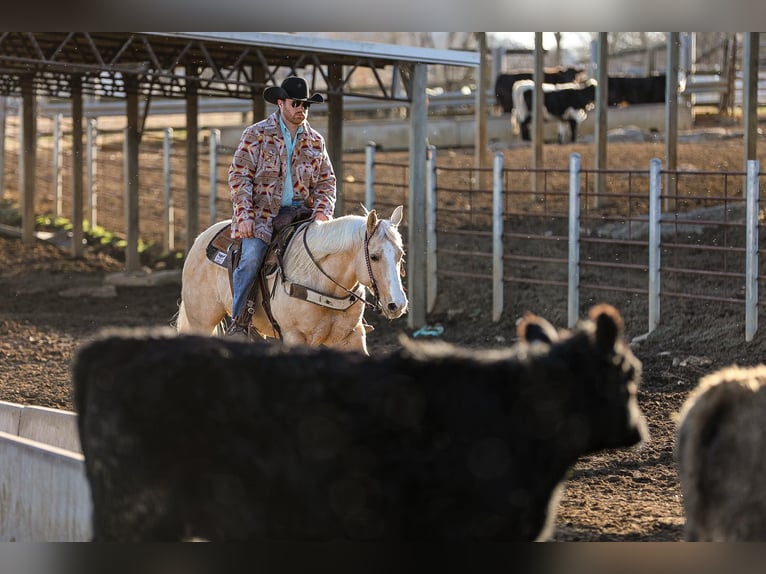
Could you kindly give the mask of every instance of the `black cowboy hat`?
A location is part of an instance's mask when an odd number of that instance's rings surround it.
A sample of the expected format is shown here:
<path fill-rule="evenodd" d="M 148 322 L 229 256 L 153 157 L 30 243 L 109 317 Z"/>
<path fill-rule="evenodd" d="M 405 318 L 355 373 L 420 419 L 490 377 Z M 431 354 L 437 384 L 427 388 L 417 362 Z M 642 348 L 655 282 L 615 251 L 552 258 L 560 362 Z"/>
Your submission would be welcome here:
<path fill-rule="evenodd" d="M 308 86 L 306 80 L 300 77 L 294 76 L 290 76 L 285 79 L 280 86 L 275 86 L 267 87 L 263 93 L 264 100 L 275 105 L 278 99 L 291 99 L 301 101 L 306 101 L 312 103 L 324 103 L 324 98 L 319 94 L 314 94 L 308 98 Z"/>

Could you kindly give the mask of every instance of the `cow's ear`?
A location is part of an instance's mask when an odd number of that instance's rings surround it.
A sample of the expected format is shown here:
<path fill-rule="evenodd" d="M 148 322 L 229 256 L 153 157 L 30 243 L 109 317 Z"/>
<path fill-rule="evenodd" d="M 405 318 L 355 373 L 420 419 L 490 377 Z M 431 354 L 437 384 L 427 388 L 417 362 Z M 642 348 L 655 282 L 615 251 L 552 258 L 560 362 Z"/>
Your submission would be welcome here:
<path fill-rule="evenodd" d="M 624 325 L 623 320 L 617 309 L 608 304 L 600 304 L 591 308 L 589 312 L 589 318 L 596 324 L 596 341 L 599 348 L 605 352 L 611 352 L 614 348 L 615 344 L 620 337 L 621 339 L 624 329 Z"/>
<path fill-rule="evenodd" d="M 520 340 L 528 342 L 538 341 L 550 344 L 559 339 L 558 333 L 553 325 L 546 320 L 528 311 L 517 323 L 517 335 Z"/>

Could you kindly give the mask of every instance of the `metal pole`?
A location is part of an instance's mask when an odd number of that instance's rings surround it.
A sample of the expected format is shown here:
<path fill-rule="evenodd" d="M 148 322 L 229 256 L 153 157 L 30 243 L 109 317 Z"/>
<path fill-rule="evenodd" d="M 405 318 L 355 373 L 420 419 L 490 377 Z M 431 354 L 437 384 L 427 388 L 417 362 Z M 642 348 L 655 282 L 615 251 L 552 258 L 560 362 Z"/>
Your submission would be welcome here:
<path fill-rule="evenodd" d="M 660 320 L 660 269 L 661 247 L 661 161 L 655 158 L 650 161 L 649 202 L 649 258 L 648 281 L 648 332 L 652 332 L 658 325 Z"/>
<path fill-rule="evenodd" d="M 86 152 L 88 201 L 87 205 L 88 219 L 91 229 L 95 228 L 97 224 L 97 202 L 96 179 L 96 160 L 97 154 L 96 137 L 96 119 L 90 119 L 87 124 L 86 141 Z"/>
<path fill-rule="evenodd" d="M 608 106 L 608 32 L 599 32 L 596 47 L 596 55 L 597 91 L 595 116 L 596 120 L 595 131 L 595 172 L 592 207 L 598 208 L 606 190 L 607 148 Z"/>
<path fill-rule="evenodd" d="M 55 114 L 53 117 L 53 149 L 52 166 L 53 172 L 52 176 L 54 201 L 54 213 L 56 218 L 60 218 L 63 212 L 62 205 L 62 196 L 63 182 L 61 166 L 62 151 L 61 147 L 61 125 L 63 114 Z"/>
<path fill-rule="evenodd" d="M 476 127 L 474 145 L 476 167 L 479 168 L 479 185 L 483 190 L 489 185 L 489 174 L 483 170 L 489 167 L 490 160 L 488 144 L 488 114 L 487 93 L 489 89 L 489 68 L 486 32 L 476 32 L 477 48 L 480 55 L 480 64 L 476 71 L 475 118 Z"/>
<path fill-rule="evenodd" d="M 426 224 L 427 228 L 426 238 L 427 244 L 427 311 L 432 312 L 435 306 L 438 291 L 437 284 L 437 248 L 436 215 L 437 210 L 436 193 L 437 178 L 436 169 L 436 147 L 431 144 L 428 148 L 427 158 L 426 181 L 426 202 L 427 220 Z"/>
<path fill-rule="evenodd" d="M 0 96 L 0 199 L 4 197 L 4 193 L 5 151 L 6 120 L 7 112 L 7 96 Z"/>
<path fill-rule="evenodd" d="M 210 226 L 218 221 L 217 207 L 217 195 L 218 179 L 217 175 L 218 167 L 218 148 L 220 141 L 221 134 L 220 129 L 211 129 L 210 133 L 209 154 L 210 186 L 209 200 Z"/>
<path fill-rule="evenodd" d="M 677 159 L 678 121 L 678 86 L 679 64 L 679 32 L 668 32 L 667 37 L 666 91 L 665 114 L 665 156 L 667 172 L 665 178 L 665 184 L 666 196 L 669 202 L 670 197 L 677 199 Z M 665 211 L 669 211 L 671 206 L 667 203 Z M 675 203 L 672 207 L 676 208 Z"/>
<path fill-rule="evenodd" d="M 534 69 L 533 75 L 535 84 L 533 93 L 532 146 L 532 162 L 531 166 L 533 170 L 532 179 L 533 200 L 537 199 L 538 195 L 544 191 L 543 154 L 544 135 L 543 122 L 543 116 L 544 98 L 542 85 L 544 81 L 544 53 L 542 37 L 542 32 L 535 32 Z"/>
<path fill-rule="evenodd" d="M 426 324 L 426 300 L 427 296 L 426 275 L 426 259 L 427 255 L 426 232 L 425 179 L 427 136 L 427 107 L 426 98 L 427 76 L 427 64 L 418 63 L 413 65 L 409 87 L 411 98 L 411 126 L 409 142 L 410 166 L 409 184 L 408 245 L 407 253 L 408 263 L 408 294 L 410 301 L 410 310 L 407 316 L 409 328 L 418 329 Z"/>
<path fill-rule="evenodd" d="M 199 107 L 198 88 L 198 80 L 191 77 L 197 75 L 196 67 L 190 66 L 186 74 L 191 78 L 187 81 L 186 96 L 186 148 L 185 159 L 186 163 L 185 232 L 185 252 L 189 252 L 198 234 L 199 226 L 199 192 L 198 169 L 198 111 Z"/>
<path fill-rule="evenodd" d="M 82 257 L 84 251 L 83 242 L 84 237 L 83 228 L 83 107 L 82 80 L 81 76 L 71 76 L 72 96 L 72 226 L 72 257 Z"/>
<path fill-rule="evenodd" d="M 580 256 L 579 240 L 580 212 L 580 183 L 581 155 L 573 152 L 570 156 L 569 183 L 569 243 L 568 266 L 568 328 L 575 328 L 579 315 L 579 292 L 580 270 L 579 266 Z"/>
<path fill-rule="evenodd" d="M 126 76 L 125 80 L 127 93 L 126 108 L 127 124 L 125 142 L 125 176 L 126 180 L 125 193 L 125 214 L 127 246 L 125 252 L 126 271 L 131 272 L 140 270 L 139 236 L 139 128 L 138 78 L 134 76 Z"/>
<path fill-rule="evenodd" d="M 503 308 L 503 292 L 504 288 L 503 279 L 504 275 L 503 262 L 503 163 L 504 155 L 501 151 L 494 154 L 493 171 L 493 227 L 492 231 L 493 243 L 492 271 L 493 281 L 492 320 L 497 323 L 502 316 Z"/>
<path fill-rule="evenodd" d="M 327 124 L 326 145 L 329 157 L 334 169 L 336 177 L 336 200 L 334 212 L 335 217 L 344 215 L 348 212 L 345 200 L 343 173 L 343 152 L 344 148 L 343 133 L 343 66 L 339 64 L 328 64 L 328 73 Z"/>
<path fill-rule="evenodd" d="M 25 245 L 33 245 L 35 238 L 35 213 L 34 209 L 36 153 L 37 148 L 36 119 L 36 97 L 34 89 L 33 76 L 25 75 L 21 77 L 22 105 L 22 143 L 20 156 L 22 169 L 20 175 L 22 204 L 22 240 Z"/>
<path fill-rule="evenodd" d="M 174 209 L 172 199 L 172 183 L 171 162 L 173 129 L 167 127 L 164 132 L 163 151 L 164 200 L 165 223 L 163 237 L 164 252 L 168 253 L 174 250 Z"/>
<path fill-rule="evenodd" d="M 374 187 L 375 183 L 375 161 L 376 145 L 374 141 L 368 141 L 365 152 L 365 208 L 369 210 L 373 209 L 375 202 L 375 191 Z"/>
<path fill-rule="evenodd" d="M 743 59 L 744 74 L 742 115 L 744 123 L 745 162 L 757 159 L 758 117 L 758 105 L 759 47 L 759 32 L 747 32 L 745 36 Z"/>
<path fill-rule="evenodd" d="M 745 336 L 746 343 L 752 341 L 758 327 L 758 244 L 759 240 L 758 233 L 759 177 L 759 160 L 747 160 L 747 191 L 746 206 L 747 210 L 746 221 L 746 303 Z"/>

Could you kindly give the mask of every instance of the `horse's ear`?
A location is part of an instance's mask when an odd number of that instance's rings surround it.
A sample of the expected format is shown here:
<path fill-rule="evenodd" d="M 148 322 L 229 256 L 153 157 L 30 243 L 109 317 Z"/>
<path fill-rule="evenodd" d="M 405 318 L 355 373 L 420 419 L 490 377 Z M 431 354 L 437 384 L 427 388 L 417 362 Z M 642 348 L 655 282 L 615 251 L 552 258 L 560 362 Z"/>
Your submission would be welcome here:
<path fill-rule="evenodd" d="M 403 206 L 399 204 L 394 210 L 390 219 L 393 226 L 397 226 L 401 223 L 403 214 Z"/>
<path fill-rule="evenodd" d="M 367 234 L 370 238 L 374 232 L 378 222 L 377 214 L 375 209 L 373 209 L 367 213 Z"/>

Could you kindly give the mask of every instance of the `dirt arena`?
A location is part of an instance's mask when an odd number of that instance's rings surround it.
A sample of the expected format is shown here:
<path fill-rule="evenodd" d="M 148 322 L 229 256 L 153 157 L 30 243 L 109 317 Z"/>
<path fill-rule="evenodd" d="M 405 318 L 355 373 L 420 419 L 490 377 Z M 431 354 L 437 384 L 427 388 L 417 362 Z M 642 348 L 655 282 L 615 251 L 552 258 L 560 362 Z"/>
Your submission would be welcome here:
<path fill-rule="evenodd" d="M 648 420 L 652 440 L 640 447 L 584 457 L 572 470 L 558 513 L 555 541 L 679 541 L 682 537 L 683 517 L 678 479 L 673 459 L 674 415 L 702 375 L 728 364 L 758 364 L 766 350 L 766 329 L 761 329 L 752 342 L 745 344 L 741 314 L 714 304 L 679 305 L 677 310 L 664 316 L 661 327 L 632 348 L 643 363 L 643 382 L 638 400 Z M 169 325 L 176 310 L 181 286 L 173 280 L 152 287 L 112 286 L 106 279 L 123 270 L 123 264 L 113 257 L 88 251 L 83 259 L 74 260 L 53 244 L 40 241 L 25 247 L 18 238 L 0 235 L 0 356 L 0 400 L 72 410 L 69 368 L 76 349 L 105 326 Z M 439 283 L 443 292 L 428 324 L 442 324 L 444 340 L 473 347 L 505 345 L 513 343 L 516 314 L 491 323 L 486 298 L 473 290 L 468 280 L 449 279 Z M 704 142 L 679 144 L 679 164 L 695 169 L 740 170 L 743 164 L 743 139 L 723 136 Z M 609 167 L 647 167 L 650 157 L 664 157 L 664 143 L 651 141 L 609 144 Z M 528 289 L 518 295 L 524 300 L 512 301 L 513 309 L 530 309 L 562 326 L 566 301 L 551 301 L 549 292 Z M 368 315 L 375 329 L 367 341 L 373 356 L 395 347 L 400 333 L 410 333 L 405 318 L 390 322 Z M 592 167 L 591 145 L 545 146 L 546 163 L 564 168 L 572 151 L 582 154 L 584 167 Z M 507 158 L 518 166 L 529 162 L 529 147 L 506 149 Z M 641 329 L 626 324 L 628 340 L 641 334 Z M 631 302 L 631 313 L 646 312 L 633 308 L 641 303 Z M 611 301 L 621 308 L 621 299 Z M 759 142 L 761 156 L 765 146 Z"/>

